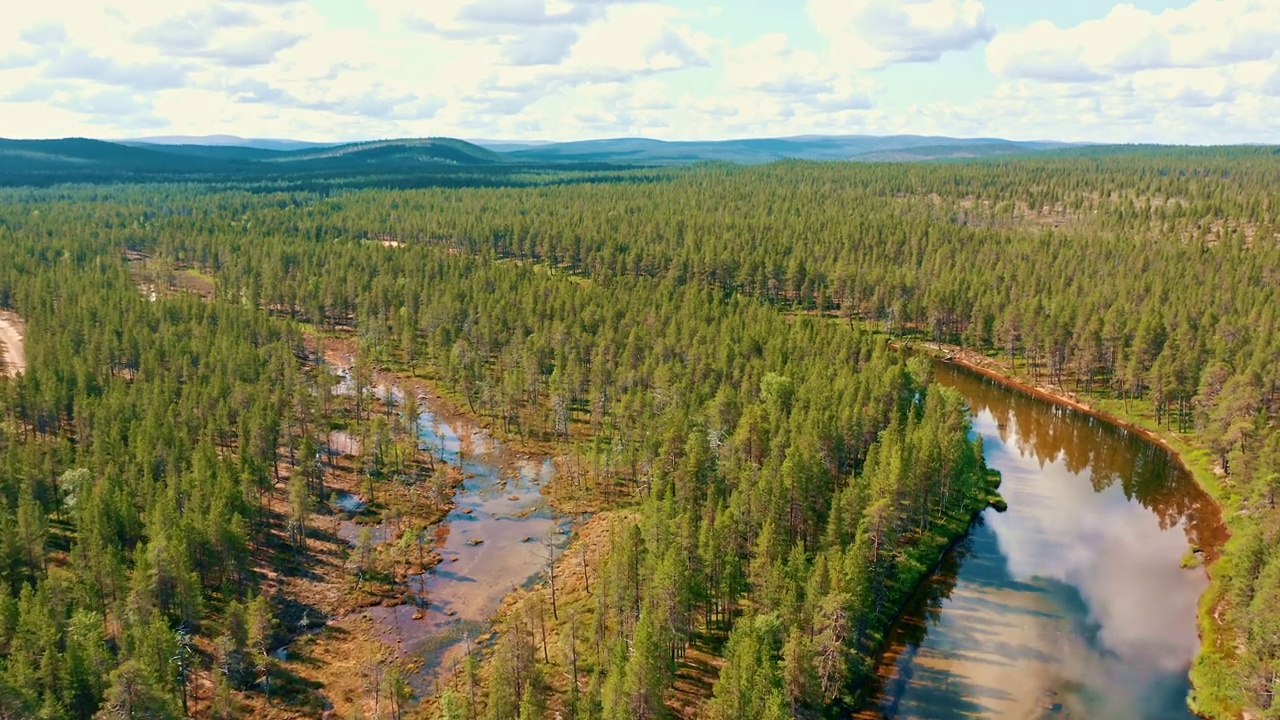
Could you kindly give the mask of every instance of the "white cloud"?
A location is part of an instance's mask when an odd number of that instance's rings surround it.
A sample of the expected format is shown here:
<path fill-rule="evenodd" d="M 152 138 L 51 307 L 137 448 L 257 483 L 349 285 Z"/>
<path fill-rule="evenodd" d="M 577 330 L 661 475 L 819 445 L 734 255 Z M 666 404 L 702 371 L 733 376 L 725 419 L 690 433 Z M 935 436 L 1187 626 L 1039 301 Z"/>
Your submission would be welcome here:
<path fill-rule="evenodd" d="M 612 7 L 627 4 L 632 0 L 437 0 L 425 3 L 414 0 L 369 0 L 369 4 L 380 14 L 386 26 L 393 28 L 404 27 L 441 38 L 473 41 L 499 47 L 501 63 L 518 66 L 553 65 L 563 60 L 578 41 L 580 28 L 609 18 Z"/>
<path fill-rule="evenodd" d="M 554 27 L 545 31 L 528 34 L 513 41 L 503 49 L 504 60 L 513 65 L 550 65 L 557 64 L 564 59 L 578 39 L 578 32 L 572 27 Z"/>
<path fill-rule="evenodd" d="M 768 34 L 745 46 L 725 51 L 725 74 L 729 85 L 740 90 L 757 92 L 784 102 L 793 107 L 797 104 L 811 110 L 829 111 L 870 109 L 874 83 L 865 77 L 839 71 L 830 59 L 809 51 L 793 48 L 785 34 Z"/>
<path fill-rule="evenodd" d="M 1030 78 L 1053 82 L 1081 82 L 1105 79 L 1106 75 L 1095 69 L 1085 60 L 1086 48 L 1084 36 L 1061 30 L 1048 21 L 1038 21 L 1019 33 L 1002 34 L 993 40 L 987 50 L 988 65 L 992 71 L 1005 77 Z"/>
<path fill-rule="evenodd" d="M 573 126 L 564 120 L 575 117 L 573 108 L 580 108 L 580 100 L 603 94 L 614 100 L 627 94 L 623 86 L 634 86 L 648 78 L 691 68 L 707 66 L 718 47 L 716 40 L 688 28 L 674 9 L 649 2 L 609 6 L 602 17 L 575 30 L 578 40 L 556 65 L 512 66 L 497 62 L 477 62 L 474 53 L 453 76 L 458 104 L 453 110 L 470 119 L 511 127 L 509 116 L 534 112 L 543 113 L 561 131 Z M 607 118 L 613 118 L 615 131 L 631 127 L 622 121 L 633 116 L 626 113 L 607 113 L 578 109 L 577 115 L 593 118 L 592 126 L 599 129 Z M 488 50 L 500 58 L 508 49 Z"/>
<path fill-rule="evenodd" d="M 282 128 L 273 134 L 287 134 L 295 128 L 347 129 L 358 136 L 390 132 L 398 121 L 431 118 L 445 103 L 410 73 L 387 72 L 399 64 L 406 64 L 404 45 L 389 52 L 364 31 L 329 27 L 309 4 L 298 2 L 216 2 L 212 0 L 175 0 L 160 5 L 153 0 L 117 0 L 107 8 L 82 8 L 73 0 L 54 0 L 13 10 L 14 24 L 0 30 L 0 46 L 9 49 L 0 59 L 0 93 L 9 104 L 0 113 L 23 122 L 10 132 L 32 134 L 103 134 L 102 126 L 117 127 L 122 134 L 137 127 L 167 127 L 173 132 L 252 132 L 248 128 L 272 125 Z M 55 125 L 47 123 L 53 107 L 65 111 Z"/>
<path fill-rule="evenodd" d="M 0 13 L 0 133 L 17 136 L 73 135 L 128 136 L 145 127 L 186 134 L 222 133 L 328 139 L 437 135 L 555 139 L 635 134 L 677 139 L 863 132 L 1137 141 L 1275 141 L 1269 119 L 1280 113 L 1280 62 L 1275 53 L 1279 0 L 1186 0 L 1187 8 L 1155 15 L 1122 5 L 1103 18 L 1069 28 L 1041 22 L 994 37 L 986 61 L 1000 85 L 963 102 L 933 102 L 928 83 L 904 89 L 895 74 L 917 72 L 897 64 L 943 60 L 927 68 L 932 82 L 949 83 L 952 70 L 975 56 L 946 53 L 979 47 L 993 36 L 993 22 L 979 0 L 809 0 L 778 9 L 791 15 L 779 28 L 808 20 L 816 31 L 742 36 L 744 8 L 729 5 L 689 9 L 673 0 L 365 0 L 325 16 L 320 5 L 300 0 L 43 0 L 33 3 L 10 2 Z"/>
<path fill-rule="evenodd" d="M 814 26 L 830 40 L 833 60 L 860 68 L 878 68 L 901 62 L 933 62 L 949 51 L 967 49 L 992 37 L 995 29 L 987 21 L 985 6 L 976 0 L 808 0 L 807 9 Z"/>
<path fill-rule="evenodd" d="M 181 87 L 187 83 L 189 67 L 163 62 L 121 63 L 110 57 L 96 55 L 83 49 L 74 48 L 64 51 L 56 50 L 45 55 L 45 78 L 97 81 L 109 85 L 124 87 L 139 91 L 153 91 Z"/>
<path fill-rule="evenodd" d="M 423 3 L 412 0 L 371 0 L 371 4 L 393 24 L 406 23 L 411 27 L 421 31 L 457 35 L 473 35 L 495 27 L 506 28 L 580 24 L 601 17 L 607 2 L 571 2 L 548 5 L 544 0 L 439 0 Z"/>
<path fill-rule="evenodd" d="M 810 95 L 831 92 L 839 77 L 828 62 L 813 52 L 792 49 L 785 34 L 777 33 L 763 36 L 754 42 L 726 53 L 726 79 L 735 87 L 783 95 Z"/>
<path fill-rule="evenodd" d="M 1233 101 L 1240 94 L 1240 88 L 1233 73 L 1216 68 L 1199 68 L 1195 69 L 1165 69 L 1153 70 L 1135 75 L 1131 82 L 1135 94 L 1140 98 L 1158 102 L 1165 102 L 1184 107 L 1207 107 Z"/>
<path fill-rule="evenodd" d="M 596 70 L 647 73 L 670 71 L 707 64 L 716 42 L 712 37 L 691 30 L 679 22 L 679 12 L 667 6 L 646 3 L 610 8 L 606 20 L 589 25 L 582 33 L 564 65 L 580 71 Z"/>
<path fill-rule="evenodd" d="M 878 133 L 943 134 L 957 136 L 991 136 L 1025 140 L 1053 140 L 1132 143 L 1222 144 L 1243 143 L 1273 143 L 1280 140 L 1270 119 L 1280 114 L 1280 97 L 1270 97 L 1247 89 L 1240 72 L 1228 72 L 1221 69 L 1203 69 L 1193 72 L 1185 70 L 1151 71 L 1127 78 L 1090 83 L 1047 83 L 1029 80 L 1012 80 L 1001 84 L 989 95 L 967 103 L 925 102 L 908 107 L 905 113 L 891 115 L 873 110 L 866 114 L 868 131 Z"/>
<path fill-rule="evenodd" d="M 66 42 L 66 29 L 62 22 L 54 21 L 45 21 L 20 31 L 19 37 L 22 42 L 37 46 Z"/>
<path fill-rule="evenodd" d="M 1275 82 L 1280 44 L 1280 4 L 1269 0 L 1193 0 L 1185 7 L 1154 13 L 1121 3 L 1102 17 L 1064 28 L 1044 20 L 995 37 L 986 50 L 987 67 L 1006 81 L 994 95 L 974 105 L 994 113 L 1034 112 L 1028 123 L 1044 123 L 1047 137 L 1148 142 L 1276 142 L 1268 120 L 1279 108 L 1269 95 L 1280 95 L 1280 82 Z"/>
<path fill-rule="evenodd" d="M 1186 7 L 1155 14 L 1121 3 L 1104 17 L 1064 29 L 1046 21 L 1037 22 L 1021 30 L 1000 34 L 988 45 L 987 58 L 990 70 L 1005 77 L 1034 79 L 1055 82 L 1085 82 L 1144 71 L 1171 68 L 1204 68 L 1273 59 L 1280 44 L 1280 4 L 1269 0 L 1197 0 Z"/>

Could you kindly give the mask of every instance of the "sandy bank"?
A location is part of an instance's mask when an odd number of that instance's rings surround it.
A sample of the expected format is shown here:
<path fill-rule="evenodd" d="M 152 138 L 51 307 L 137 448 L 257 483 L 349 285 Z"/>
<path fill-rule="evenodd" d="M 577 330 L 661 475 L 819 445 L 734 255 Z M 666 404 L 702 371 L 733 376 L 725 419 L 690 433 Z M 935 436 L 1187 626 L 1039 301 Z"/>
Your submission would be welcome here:
<path fill-rule="evenodd" d="M 25 328 L 23 322 L 15 313 L 8 311 L 0 311 L 0 375 L 15 376 L 24 372 L 27 366 L 24 347 Z"/>

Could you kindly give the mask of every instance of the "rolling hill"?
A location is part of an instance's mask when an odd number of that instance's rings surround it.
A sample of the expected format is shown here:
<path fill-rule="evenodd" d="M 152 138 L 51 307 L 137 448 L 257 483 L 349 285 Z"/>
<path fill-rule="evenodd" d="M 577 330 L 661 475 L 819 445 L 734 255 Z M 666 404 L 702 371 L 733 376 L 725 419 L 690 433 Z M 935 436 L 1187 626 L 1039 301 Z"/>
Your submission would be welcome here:
<path fill-rule="evenodd" d="M 490 175 L 528 169 L 528 164 L 463 141 L 445 138 L 396 140 L 285 150 L 232 145 L 128 144 L 78 138 L 54 140 L 0 140 L 0 185 L 43 185 L 78 182 L 195 181 L 242 182 L 289 182 L 379 177 L 387 184 L 405 184 L 428 177 L 456 177 L 469 173 Z"/>
<path fill-rule="evenodd" d="M 545 164 L 574 162 L 658 165 L 711 161 L 755 164 L 784 159 L 817 160 L 914 161 L 985 157 L 1035 152 L 1081 145 L 1052 142 L 1023 142 L 992 138 L 963 138 L 909 135 L 887 136 L 853 135 L 837 136 L 809 135 L 777 138 L 754 138 L 712 141 L 666 141 L 643 138 L 619 138 L 563 142 L 491 140 L 458 141 L 465 157 L 454 157 L 460 162 L 483 160 Z M 276 156 L 266 151 L 313 151 L 291 157 L 337 157 L 365 148 L 370 150 L 364 157 L 384 160 L 393 155 L 397 161 L 409 161 L 414 154 L 411 148 L 395 151 L 380 149 L 390 145 L 409 145 L 425 141 L 399 140 L 329 145 L 286 140 L 243 139 L 232 136 L 211 136 L 207 138 L 175 137 L 134 140 L 133 145 L 214 157 L 265 159 Z M 477 154 L 476 147 L 490 150 L 492 155 Z M 444 144 L 443 139 L 431 139 L 436 143 Z"/>
<path fill-rule="evenodd" d="M 488 146 L 451 138 L 396 139 L 329 145 L 280 140 L 247 140 L 230 136 L 203 138 L 169 137 L 120 142 L 75 138 L 52 140 L 0 140 L 0 185 L 46 185 L 67 183 L 138 182 L 233 182 L 273 186 L 306 184 L 452 185 L 512 183 L 520 173 L 568 170 L 616 170 L 621 168 L 703 162 L 755 164 L 785 159 L 907 162 L 1000 157 L 1054 150 L 1087 149 L 1083 146 L 1046 142 L 1019 142 L 988 138 L 965 139 L 905 136 L 808 136 L 710 141 L 671 142 L 641 138 L 625 138 L 558 143 L 531 143 L 484 141 Z"/>
<path fill-rule="evenodd" d="M 922 136 L 853 136 L 805 136 L 715 141 L 671 142 L 640 138 L 623 138 L 546 144 L 513 149 L 506 154 L 514 158 L 547 162 L 559 161 L 624 162 L 640 164 L 663 164 L 704 161 L 722 161 L 746 164 L 764 163 L 782 159 L 824 160 L 869 160 L 894 159 L 892 154 L 899 153 L 905 159 L 942 159 L 952 157 L 982 157 L 998 154 L 1027 153 L 1066 147 L 1063 143 L 1041 142 L 1019 142 L 990 138 L 964 139 Z"/>
<path fill-rule="evenodd" d="M 153 136 L 119 141 L 123 144 L 149 146 L 184 145 L 188 146 L 239 147 L 281 151 L 289 151 L 333 146 L 344 144 L 335 142 L 313 142 L 288 139 L 258 138 L 246 138 L 229 135 L 179 136 Z"/>
<path fill-rule="evenodd" d="M 322 164 L 333 169 L 342 168 L 357 169 L 377 165 L 385 168 L 389 166 L 418 165 L 425 163 L 451 163 L 461 165 L 490 165 L 508 162 L 509 158 L 501 154 L 461 140 L 446 138 L 391 140 L 357 143 L 283 153 L 267 158 L 266 162 L 288 165 Z"/>

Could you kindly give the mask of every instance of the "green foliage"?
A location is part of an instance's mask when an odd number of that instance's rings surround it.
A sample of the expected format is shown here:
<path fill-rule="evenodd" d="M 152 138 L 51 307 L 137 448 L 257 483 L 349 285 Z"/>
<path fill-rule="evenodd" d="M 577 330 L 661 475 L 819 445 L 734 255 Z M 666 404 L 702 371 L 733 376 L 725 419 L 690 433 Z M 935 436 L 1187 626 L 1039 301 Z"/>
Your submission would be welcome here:
<path fill-rule="evenodd" d="M 776 720 L 791 716 L 785 704 L 781 678 L 776 658 L 781 640 L 781 626 L 776 617 L 765 615 L 739 620 L 729 637 L 725 652 L 725 662 L 715 686 L 714 695 L 707 708 L 707 717 L 711 720 L 737 720 L 741 718 L 770 718 Z"/>
<path fill-rule="evenodd" d="M 181 709 L 176 701 L 163 687 L 140 663 L 131 660 L 125 662 L 111 674 L 111 684 L 102 708 L 95 717 L 99 720 L 129 719 L 162 720 L 182 717 Z"/>
<path fill-rule="evenodd" d="M 687 648 L 701 637 L 729 643 L 715 707 L 740 717 L 809 713 L 845 699 L 868 670 L 885 628 L 917 581 L 993 490 L 958 396 L 931 386 L 929 368 L 848 327 L 862 322 L 894 335 L 961 344 L 1080 395 L 1152 407 L 1156 425 L 1194 437 L 1210 452 L 1239 514 L 1229 556 L 1211 569 L 1223 627 L 1195 668 L 1198 707 L 1210 714 L 1274 714 L 1276 547 L 1280 546 L 1278 410 L 1280 363 L 1278 168 L 1266 149 L 1159 150 L 926 166 L 781 163 L 766 166 L 562 174 L 444 165 L 424 179 L 301 172 L 300 179 L 244 178 L 248 190 L 180 185 L 25 188 L 0 191 L 0 305 L 26 319 L 28 371 L 0 382 L 0 704 L 11 714 L 85 717 L 98 712 L 167 714 L 180 702 L 184 681 L 173 665 L 179 629 L 204 636 L 226 686 L 270 693 L 275 629 L 270 601 L 258 593 L 254 563 L 276 550 L 272 527 L 288 527 L 292 563 L 305 563 L 306 518 L 325 489 L 319 442 L 333 417 L 333 378 L 306 371 L 300 322 L 320 332 L 356 332 L 365 363 L 419 368 L 505 431 L 557 443 L 586 469 L 570 482 L 577 501 L 630 508 L 605 551 L 583 626 L 592 685 L 581 698 L 583 716 L 655 715 Z M 485 712 L 499 719 L 539 713 L 548 693 L 526 622 L 522 638 L 498 643 Z M 383 476 L 401 471 L 403 423 L 357 407 L 354 418 L 368 433 L 369 500 Z M 141 292 L 126 255 L 212 277 L 213 296 Z M 415 152 L 372 146 L 306 155 L 305 163 L 357 163 L 364 154 Z M 496 188 L 351 191 L 403 182 Z M 374 563 L 369 536 L 356 551 L 362 572 Z M 199 161 L 158 152 L 157 169 Z M 289 502 L 269 504 L 280 482 Z"/>

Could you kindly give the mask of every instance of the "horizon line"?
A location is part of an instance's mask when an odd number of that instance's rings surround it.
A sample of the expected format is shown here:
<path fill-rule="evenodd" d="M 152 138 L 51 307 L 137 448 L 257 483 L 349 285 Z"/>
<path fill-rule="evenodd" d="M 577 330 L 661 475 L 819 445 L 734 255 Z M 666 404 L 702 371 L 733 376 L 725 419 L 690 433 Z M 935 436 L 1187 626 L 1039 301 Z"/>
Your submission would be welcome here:
<path fill-rule="evenodd" d="M 335 146 L 387 142 L 426 140 L 456 140 L 480 146 L 487 144 L 563 145 L 577 143 L 623 141 L 642 141 L 668 144 L 723 143 L 763 140 L 783 140 L 872 138 L 877 139 L 904 138 L 939 139 L 962 141 L 994 141 L 1014 143 L 1042 143 L 1072 146 L 1155 147 L 1191 148 L 1242 147 L 1280 147 L 1280 141 L 1268 142 L 1208 143 L 1203 144 L 1148 141 L 1111 142 L 1094 140 L 1020 139 L 991 136 L 959 136 L 906 133 L 894 134 L 868 134 L 858 133 L 742 136 L 712 139 L 663 139 L 654 137 L 625 135 L 577 138 L 568 140 L 493 138 L 473 138 L 444 135 L 412 136 L 394 136 L 350 140 L 318 140 L 284 137 L 250 137 L 221 133 L 201 135 L 153 135 L 129 137 L 94 137 L 83 135 L 32 137 L 10 137 L 0 136 L 0 140 L 25 141 L 87 140 L 118 144 L 129 143 L 209 146 L 197 141 L 219 139 L 244 142 L 272 142 Z M 235 146 L 233 141 L 224 145 Z"/>

